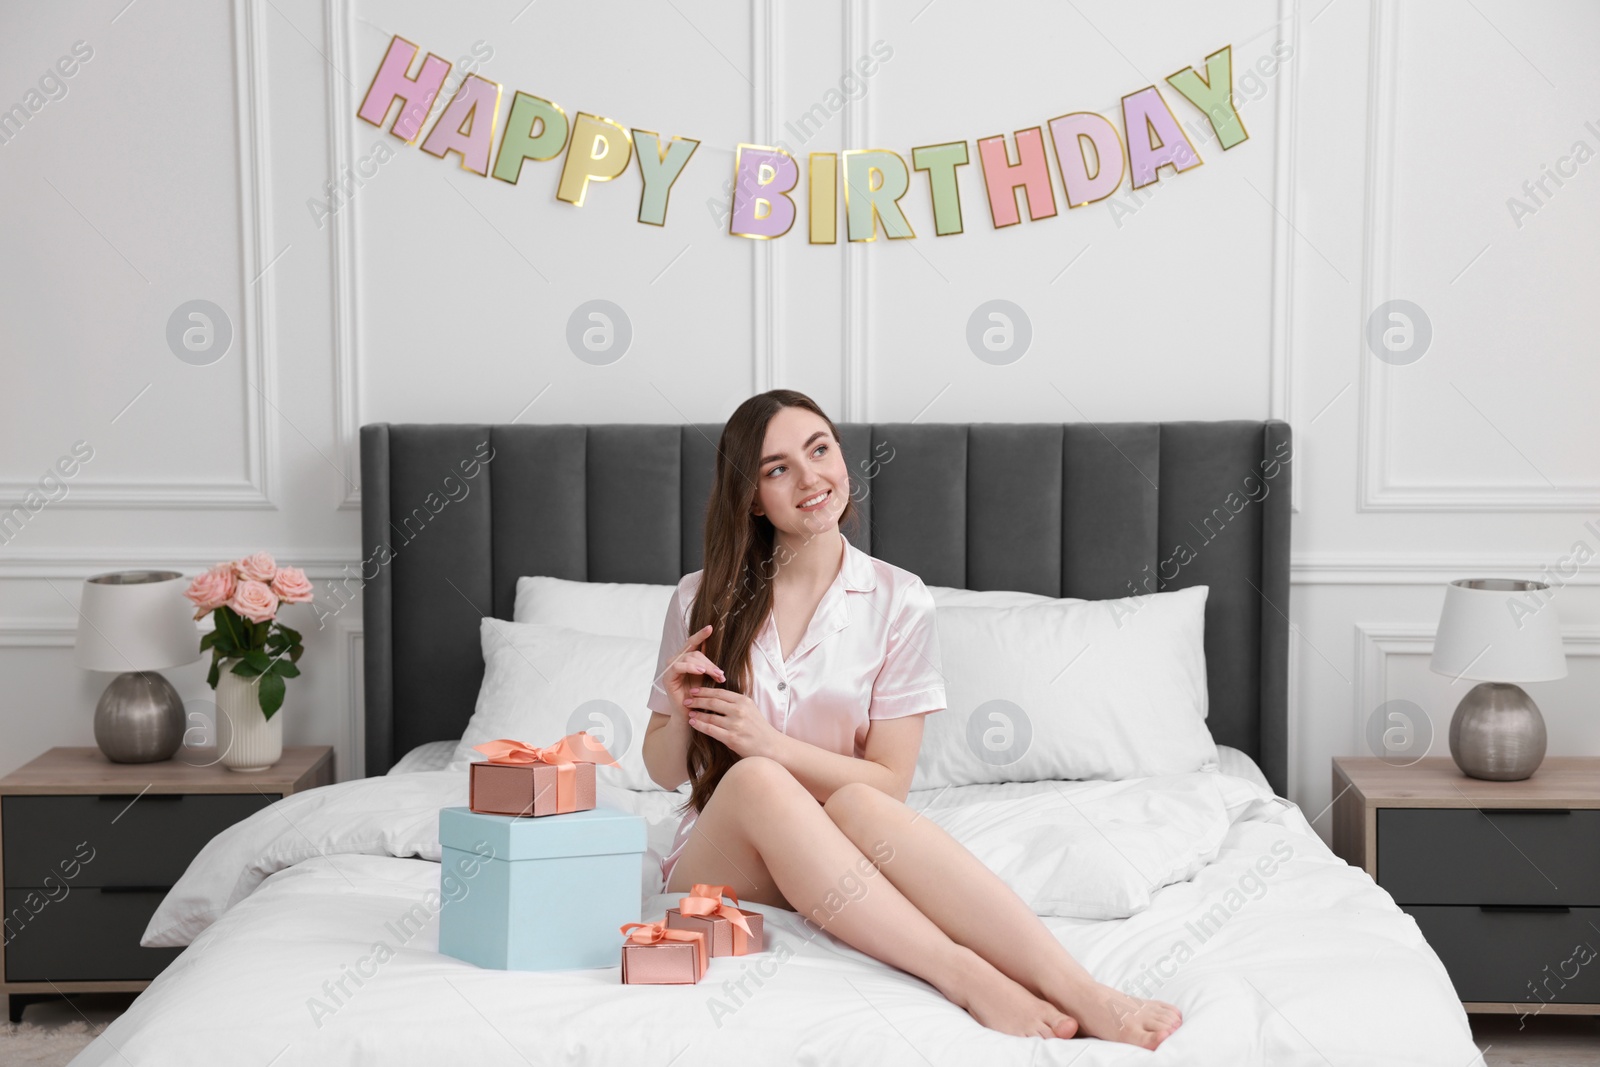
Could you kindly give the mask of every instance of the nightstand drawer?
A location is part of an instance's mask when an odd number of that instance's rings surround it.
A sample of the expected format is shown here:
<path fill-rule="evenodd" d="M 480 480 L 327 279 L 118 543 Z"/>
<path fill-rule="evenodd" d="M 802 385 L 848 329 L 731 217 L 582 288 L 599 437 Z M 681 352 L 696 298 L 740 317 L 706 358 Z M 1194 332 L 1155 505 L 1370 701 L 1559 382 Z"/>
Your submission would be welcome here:
<path fill-rule="evenodd" d="M 1468 808 L 1381 808 L 1377 813 L 1377 882 L 1401 904 L 1478 904 L 1600 906 L 1600 809 L 1553 810 L 1488 808 Z"/>
<path fill-rule="evenodd" d="M 1445 966 L 1460 999 L 1466 1002 L 1525 1003 L 1536 1009 L 1541 1003 L 1600 1004 L 1600 934 L 1600 907 L 1535 910 L 1495 909 L 1461 906 L 1404 906 Z"/>
<path fill-rule="evenodd" d="M 134 795 L 11 795 L 0 798 L 5 888 L 51 885 L 64 880 L 61 864 L 88 856 L 69 883 L 75 887 L 173 885 L 200 849 L 218 832 L 279 800 L 279 794 L 146 794 L 134 802 Z"/>
<path fill-rule="evenodd" d="M 108 891 L 80 886 L 71 888 L 65 897 L 51 902 L 42 890 L 11 888 L 4 892 L 7 925 L 4 957 L 6 982 L 151 980 L 183 951 L 179 948 L 143 948 L 138 941 L 167 890 Z"/>

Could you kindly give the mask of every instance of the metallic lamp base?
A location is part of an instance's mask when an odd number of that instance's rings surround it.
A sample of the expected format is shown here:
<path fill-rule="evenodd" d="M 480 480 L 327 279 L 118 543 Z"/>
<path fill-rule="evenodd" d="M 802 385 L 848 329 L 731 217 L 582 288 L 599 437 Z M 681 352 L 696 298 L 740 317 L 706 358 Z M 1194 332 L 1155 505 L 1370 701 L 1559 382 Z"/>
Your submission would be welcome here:
<path fill-rule="evenodd" d="M 1477 685 L 1462 699 L 1452 718 L 1449 730 L 1449 746 L 1454 761 L 1467 776 L 1488 780 L 1513 781 L 1526 779 L 1534 773 L 1545 756 L 1547 743 L 1546 726 L 1537 705 L 1520 686 L 1508 683 L 1483 682 Z"/>
<path fill-rule="evenodd" d="M 186 722 L 183 702 L 177 691 L 163 675 L 155 672 L 124 672 L 112 680 L 98 702 L 94 722 L 94 734 L 99 748 L 111 762 L 140 763 L 167 760 L 175 754 L 182 743 Z"/>

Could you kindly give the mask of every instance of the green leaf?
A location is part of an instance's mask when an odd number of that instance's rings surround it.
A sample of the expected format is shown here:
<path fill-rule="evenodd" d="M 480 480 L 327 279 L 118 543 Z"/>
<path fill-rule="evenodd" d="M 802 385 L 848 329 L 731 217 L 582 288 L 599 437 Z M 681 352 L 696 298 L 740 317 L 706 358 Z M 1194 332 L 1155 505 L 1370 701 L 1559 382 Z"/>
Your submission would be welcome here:
<path fill-rule="evenodd" d="M 240 642 L 240 633 L 243 621 L 230 609 L 226 607 L 218 607 L 215 612 L 217 623 L 217 629 L 227 633 L 229 640 L 230 647 L 237 648 Z"/>
<path fill-rule="evenodd" d="M 301 671 L 288 660 L 279 659 L 274 661 L 272 668 L 265 674 L 271 674 L 286 678 L 291 678 L 300 676 Z"/>
<path fill-rule="evenodd" d="M 218 660 L 214 657 L 206 679 L 208 686 L 214 689 L 218 683 L 219 679 L 219 671 Z"/>
<path fill-rule="evenodd" d="M 302 645 L 296 643 L 290 650 L 289 655 L 289 659 L 293 662 L 297 663 L 304 650 Z"/>
<path fill-rule="evenodd" d="M 200 640 L 199 650 L 203 652 L 213 647 L 217 634 L 214 630 L 203 635 Z"/>
<path fill-rule="evenodd" d="M 241 677 L 252 678 L 257 676 L 261 673 L 260 669 L 253 666 L 246 661 L 241 660 L 235 664 L 230 673 Z"/>
<path fill-rule="evenodd" d="M 271 621 L 254 624 L 251 642 L 251 645 L 258 648 L 264 644 L 271 626 Z"/>
<path fill-rule="evenodd" d="M 294 644 L 300 644 L 302 639 L 300 633 L 280 623 L 277 629 Z"/>
<path fill-rule="evenodd" d="M 259 693 L 260 705 L 265 718 L 270 719 L 282 706 L 285 695 L 285 684 L 283 678 L 274 673 L 262 674 L 259 683 Z"/>
<path fill-rule="evenodd" d="M 255 669 L 252 673 L 259 673 L 266 670 L 270 665 L 272 661 L 267 653 L 258 649 L 252 649 L 245 652 L 243 656 L 243 661 Z"/>

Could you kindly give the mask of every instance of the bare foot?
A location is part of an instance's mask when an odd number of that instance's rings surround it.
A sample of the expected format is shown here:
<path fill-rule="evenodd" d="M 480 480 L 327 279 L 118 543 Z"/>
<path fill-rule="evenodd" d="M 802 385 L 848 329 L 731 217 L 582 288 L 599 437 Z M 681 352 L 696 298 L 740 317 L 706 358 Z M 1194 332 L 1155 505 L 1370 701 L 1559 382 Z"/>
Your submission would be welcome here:
<path fill-rule="evenodd" d="M 1148 1049 L 1154 1049 L 1183 1023 L 1181 1011 L 1173 1005 L 1160 1001 L 1135 997 L 1099 983 L 1092 983 L 1061 999 L 1062 1007 L 1078 1020 L 1085 1036 L 1132 1044 Z"/>
<path fill-rule="evenodd" d="M 982 1026 L 1015 1036 L 1071 1039 L 1078 1031 L 1077 1020 L 1027 990 L 971 950 L 959 948 L 971 958 L 953 972 L 956 976 L 949 988 L 940 989 L 949 1000 L 968 1011 Z"/>

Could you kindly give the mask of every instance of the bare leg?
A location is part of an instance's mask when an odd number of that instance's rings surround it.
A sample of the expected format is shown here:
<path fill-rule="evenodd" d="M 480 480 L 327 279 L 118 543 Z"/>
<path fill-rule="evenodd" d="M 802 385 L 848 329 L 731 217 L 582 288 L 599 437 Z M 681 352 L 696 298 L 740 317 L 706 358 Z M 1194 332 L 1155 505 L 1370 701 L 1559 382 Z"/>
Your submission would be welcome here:
<path fill-rule="evenodd" d="M 1087 1035 L 1154 1048 L 1182 1023 L 1181 1011 L 1169 1004 L 1130 996 L 1094 980 L 1010 887 L 940 827 L 901 802 L 868 785 L 853 782 L 835 791 L 824 807 L 829 817 L 861 850 L 892 850 L 882 869 L 887 878 L 954 941 L 971 949 L 1021 985 L 1075 1017 Z"/>
<path fill-rule="evenodd" d="M 787 769 L 771 759 L 747 756 L 731 768 L 700 815 L 672 873 L 668 891 L 680 893 L 696 882 L 731 885 L 744 899 L 800 911 L 858 950 L 924 979 L 986 1027 L 1019 1036 L 1072 1037 L 1078 1026 L 1073 1018 L 1012 980 L 969 948 L 954 942 L 877 870 Z"/>

